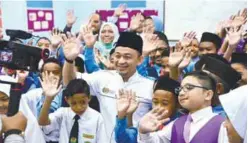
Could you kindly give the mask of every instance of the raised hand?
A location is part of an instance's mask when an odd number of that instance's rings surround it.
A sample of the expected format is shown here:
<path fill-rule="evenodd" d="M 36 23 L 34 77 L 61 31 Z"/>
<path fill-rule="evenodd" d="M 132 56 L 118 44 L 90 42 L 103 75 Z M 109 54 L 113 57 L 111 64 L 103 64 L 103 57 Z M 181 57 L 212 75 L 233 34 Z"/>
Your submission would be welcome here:
<path fill-rule="evenodd" d="M 97 35 L 93 35 L 93 31 L 87 26 L 85 26 L 82 28 L 82 32 L 81 33 L 84 40 L 85 44 L 88 48 L 93 48 L 94 45 L 96 41 L 97 37 Z"/>
<path fill-rule="evenodd" d="M 42 81 L 40 78 L 40 82 L 42 86 L 43 92 L 44 95 L 48 98 L 54 98 L 59 92 L 62 88 L 62 85 L 59 86 L 59 88 L 57 88 L 59 84 L 60 80 L 60 77 L 47 72 L 47 71 L 43 72 L 42 73 Z"/>
<path fill-rule="evenodd" d="M 228 29 L 226 28 L 227 35 L 227 39 L 229 44 L 229 46 L 234 47 L 236 47 L 239 42 L 240 41 L 242 37 L 243 27 L 237 28 L 239 27 L 232 27 Z"/>
<path fill-rule="evenodd" d="M 66 18 L 67 24 L 68 27 L 72 27 L 75 22 L 76 22 L 77 18 L 76 16 L 75 18 L 74 11 L 75 10 L 68 10 L 67 13 L 66 17 L 67 19 Z"/>
<path fill-rule="evenodd" d="M 53 28 L 51 35 L 51 43 L 53 48 L 57 48 L 62 42 L 62 31 L 58 30 L 60 29 Z"/>
<path fill-rule="evenodd" d="M 130 24 L 130 26 L 129 26 L 131 30 L 135 31 L 136 30 L 140 27 L 141 23 L 141 19 L 142 17 L 141 13 L 139 13 L 137 14 L 133 16 L 132 16 Z"/>
<path fill-rule="evenodd" d="M 232 26 L 235 27 L 239 27 L 244 24 L 246 23 L 247 19 L 247 8 L 246 8 L 241 11 L 239 11 L 237 15 L 235 15 L 232 21 Z"/>
<path fill-rule="evenodd" d="M 184 55 L 185 55 L 185 51 L 181 49 L 175 49 L 175 51 L 171 52 L 169 56 L 169 66 L 171 67 L 175 67 L 179 66 L 179 65 L 183 59 Z"/>
<path fill-rule="evenodd" d="M 184 55 L 183 59 L 178 66 L 179 69 L 182 70 L 190 64 L 191 60 L 191 48 L 189 47 L 187 48 L 185 48 L 185 57 Z"/>
<path fill-rule="evenodd" d="M 2 131 L 5 132 L 10 130 L 15 129 L 23 131 L 25 131 L 27 124 L 27 119 L 23 113 L 19 111 L 18 113 L 13 116 L 7 117 L 9 116 L 3 116 L 1 120 L 0 118 L 1 121 L 2 119 L 2 124 L 3 126 Z"/>
<path fill-rule="evenodd" d="M 184 47 L 188 47 L 191 43 L 194 38 L 195 38 L 196 34 L 197 33 L 192 31 L 188 33 L 185 33 L 181 41 L 181 46 Z"/>
<path fill-rule="evenodd" d="M 156 108 L 154 109 L 146 114 L 146 115 L 141 118 L 139 125 L 139 132 L 143 134 L 144 134 L 156 131 L 160 128 L 158 127 L 160 126 L 166 122 L 169 121 L 169 118 L 165 118 L 167 113 L 168 113 L 168 111 L 163 109 L 164 108 Z"/>
<path fill-rule="evenodd" d="M 119 89 L 119 96 L 117 100 L 117 104 L 118 118 L 122 119 L 123 118 L 128 114 L 132 114 L 137 108 L 138 106 L 138 102 L 137 102 L 135 93 L 130 90 L 130 91 L 125 90 L 121 89 L 120 91 Z"/>
<path fill-rule="evenodd" d="M 115 9 L 114 16 L 119 17 L 123 15 L 124 15 L 124 10 L 126 10 L 126 6 L 127 8 L 126 4 L 120 4 L 116 10 Z"/>
<path fill-rule="evenodd" d="M 63 50 L 64 54 L 66 59 L 71 60 L 75 60 L 80 53 L 82 49 L 82 45 L 79 40 L 75 37 L 76 36 L 69 33 L 67 33 L 68 37 L 68 39 L 65 34 L 62 34 L 63 44 L 64 45 Z"/>
<path fill-rule="evenodd" d="M 153 51 L 157 48 L 158 48 L 158 46 L 159 42 L 158 44 L 159 38 L 154 34 L 146 33 L 142 33 L 141 36 L 143 40 L 143 55 L 148 56 L 146 55 L 150 55 L 148 54 Z"/>

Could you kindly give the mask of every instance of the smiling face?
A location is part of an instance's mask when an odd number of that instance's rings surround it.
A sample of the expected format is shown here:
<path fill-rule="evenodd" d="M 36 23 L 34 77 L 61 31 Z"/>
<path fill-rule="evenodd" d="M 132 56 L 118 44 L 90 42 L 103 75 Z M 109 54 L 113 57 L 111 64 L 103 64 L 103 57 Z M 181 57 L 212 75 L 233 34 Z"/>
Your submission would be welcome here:
<path fill-rule="evenodd" d="M 159 108 L 157 107 L 163 108 L 168 111 L 168 112 L 165 118 L 169 118 L 172 117 L 175 112 L 176 106 L 176 102 L 177 104 L 176 99 L 177 97 L 172 93 L 168 91 L 164 90 L 156 90 L 153 95 L 152 102 L 152 107 L 155 108 Z"/>
<path fill-rule="evenodd" d="M 189 86 L 191 85 L 203 87 L 202 83 L 196 78 L 192 76 L 188 76 L 184 78 L 181 83 L 181 87 L 183 87 L 186 89 L 179 92 L 178 100 L 181 106 L 191 112 L 195 112 L 196 111 L 204 108 L 211 105 L 211 100 L 213 96 L 214 95 L 208 92 L 213 92 L 210 90 L 208 90 L 201 88 Z"/>
<path fill-rule="evenodd" d="M 103 43 L 108 44 L 113 42 L 114 38 L 114 32 L 111 26 L 109 25 L 105 25 L 102 30 L 101 33 L 101 37 L 100 37 Z"/>
<path fill-rule="evenodd" d="M 115 67 L 116 69 L 122 77 L 127 78 L 131 77 L 136 71 L 136 67 L 142 62 L 142 58 L 137 51 L 128 47 L 125 47 L 120 46 L 116 47 L 114 56 L 115 62 Z"/>
<path fill-rule="evenodd" d="M 199 44 L 197 39 L 193 39 L 191 45 L 191 47 L 192 51 L 191 49 L 191 54 L 193 58 L 197 56 L 198 56 L 199 49 L 198 46 Z"/>
<path fill-rule="evenodd" d="M 80 93 L 79 94 L 75 94 L 72 96 L 68 97 L 65 99 L 70 106 L 73 111 L 78 115 L 82 115 L 88 107 L 88 105 L 90 100 L 89 96 L 84 95 L 86 94 Z"/>
<path fill-rule="evenodd" d="M 6 114 L 8 110 L 9 101 L 9 97 L 4 93 L 0 91 L 0 116 L 2 114 Z"/>

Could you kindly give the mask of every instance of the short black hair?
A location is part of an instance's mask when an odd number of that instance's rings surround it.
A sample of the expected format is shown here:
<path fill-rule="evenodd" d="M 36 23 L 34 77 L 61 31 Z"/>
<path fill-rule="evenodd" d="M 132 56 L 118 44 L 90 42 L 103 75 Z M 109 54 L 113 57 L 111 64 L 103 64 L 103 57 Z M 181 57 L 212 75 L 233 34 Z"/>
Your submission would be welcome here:
<path fill-rule="evenodd" d="M 63 67 L 60 61 L 57 59 L 53 57 L 50 58 L 46 59 L 43 64 L 41 68 L 40 72 L 43 72 L 44 68 L 44 66 L 48 63 L 54 63 L 60 66 L 62 71 L 62 67 Z"/>
<path fill-rule="evenodd" d="M 90 88 L 86 81 L 82 79 L 73 79 L 75 80 L 71 80 L 67 86 L 64 92 L 65 97 L 71 97 L 76 94 L 82 93 L 88 96 L 90 96 Z"/>
<path fill-rule="evenodd" d="M 216 82 L 214 78 L 205 72 L 203 71 L 192 71 L 194 72 L 190 72 L 185 75 L 184 78 L 188 76 L 191 76 L 196 78 L 200 81 L 201 85 L 209 89 L 210 91 L 211 89 L 214 93 L 215 96 L 216 90 Z"/>
<path fill-rule="evenodd" d="M 151 16 L 145 16 L 144 19 L 146 20 L 150 19 L 153 20 Z"/>
<path fill-rule="evenodd" d="M 41 37 L 37 40 L 36 45 L 37 45 L 39 41 L 43 39 L 49 41 L 50 45 L 51 43 L 51 42 L 49 38 L 45 37 Z"/>
<path fill-rule="evenodd" d="M 169 42 L 167 36 L 163 33 L 159 31 L 155 31 L 154 34 L 158 36 L 156 37 L 160 38 L 158 39 L 164 41 L 169 47 Z"/>

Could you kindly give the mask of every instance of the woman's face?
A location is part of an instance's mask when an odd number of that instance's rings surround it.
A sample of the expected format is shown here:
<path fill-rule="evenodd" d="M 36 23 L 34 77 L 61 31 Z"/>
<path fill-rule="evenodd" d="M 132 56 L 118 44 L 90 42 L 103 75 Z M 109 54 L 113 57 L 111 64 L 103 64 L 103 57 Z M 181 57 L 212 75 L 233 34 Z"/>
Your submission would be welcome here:
<path fill-rule="evenodd" d="M 100 37 L 103 43 L 108 44 L 113 42 L 114 38 L 114 32 L 112 28 L 110 27 L 112 26 L 106 25 L 105 25 L 102 30 L 101 33 L 101 37 Z"/>

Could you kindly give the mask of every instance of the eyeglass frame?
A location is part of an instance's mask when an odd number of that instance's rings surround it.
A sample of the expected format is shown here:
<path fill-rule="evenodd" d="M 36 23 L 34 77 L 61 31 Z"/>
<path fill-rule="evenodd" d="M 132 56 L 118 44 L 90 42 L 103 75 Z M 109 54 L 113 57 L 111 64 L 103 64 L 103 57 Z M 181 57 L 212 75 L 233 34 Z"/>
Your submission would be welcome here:
<path fill-rule="evenodd" d="M 184 92 L 187 92 L 193 90 L 195 88 L 199 88 L 207 90 L 212 90 L 208 88 L 207 87 L 194 85 L 190 84 L 187 84 L 182 87 L 181 86 L 176 88 L 175 87 L 175 92 L 178 96 L 179 94 L 183 89 Z M 189 86 L 194 87 L 190 89 L 186 89 L 186 91 L 185 91 L 185 86 Z"/>

